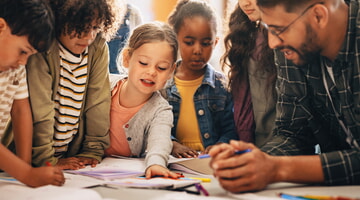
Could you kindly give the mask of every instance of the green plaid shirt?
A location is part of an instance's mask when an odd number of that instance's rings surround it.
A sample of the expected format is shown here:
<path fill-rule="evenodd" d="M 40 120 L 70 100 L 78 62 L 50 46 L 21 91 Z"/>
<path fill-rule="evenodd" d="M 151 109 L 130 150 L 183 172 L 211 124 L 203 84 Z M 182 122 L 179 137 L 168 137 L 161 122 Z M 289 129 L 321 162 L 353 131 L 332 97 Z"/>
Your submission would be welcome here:
<path fill-rule="evenodd" d="M 346 184 L 360 184 L 360 152 L 356 148 L 352 148 L 346 141 L 346 134 L 339 124 L 324 86 L 321 69 L 321 63 L 324 57 L 305 66 L 294 66 L 291 62 L 284 59 L 283 53 L 276 51 L 275 59 L 278 66 L 278 74 L 277 87 L 278 95 L 276 125 L 273 139 L 261 148 L 262 150 L 273 155 L 310 155 L 314 154 L 314 145 L 319 144 L 321 148 L 321 152 L 320 156 L 325 179 L 325 184 L 331 185 Z M 349 20 L 346 38 L 340 51 L 335 61 L 330 64 L 333 70 L 335 85 L 330 77 L 327 70 L 325 70 L 325 76 L 335 108 L 346 125 L 351 131 L 355 139 L 360 143 L 360 16 L 358 16 L 360 0 L 351 0 L 349 4 Z"/>

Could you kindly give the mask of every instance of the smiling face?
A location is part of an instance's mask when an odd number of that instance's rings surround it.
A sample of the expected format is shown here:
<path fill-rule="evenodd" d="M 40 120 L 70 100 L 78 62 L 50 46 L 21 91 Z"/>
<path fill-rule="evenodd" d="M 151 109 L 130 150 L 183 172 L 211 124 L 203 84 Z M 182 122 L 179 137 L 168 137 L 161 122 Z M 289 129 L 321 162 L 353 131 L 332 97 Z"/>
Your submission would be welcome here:
<path fill-rule="evenodd" d="M 179 30 L 177 37 L 179 45 L 179 48 L 182 60 L 181 65 L 189 70 L 196 71 L 202 70 L 205 66 L 211 57 L 213 49 L 214 49 L 218 40 L 215 34 L 215 28 L 213 23 L 203 17 L 199 16 L 195 16 L 193 17 L 184 19 L 183 24 Z"/>
<path fill-rule="evenodd" d="M 85 50 L 95 39 L 100 30 L 99 26 L 97 25 L 95 21 L 94 21 L 91 26 L 92 28 L 87 32 L 82 33 L 80 37 L 76 36 L 75 31 L 72 32 L 72 34 L 61 34 L 58 39 L 61 43 L 63 45 L 70 51 L 74 54 L 82 54 Z"/>
<path fill-rule="evenodd" d="M 0 71 L 4 71 L 8 70 L 12 68 L 17 68 L 21 65 L 25 65 L 30 55 L 31 55 L 37 52 L 30 44 L 28 40 L 28 36 L 19 36 L 11 34 L 10 28 L 2 17 L 0 19 Z"/>
<path fill-rule="evenodd" d="M 316 31 L 307 20 L 308 14 L 313 10 L 310 8 L 301 14 L 297 13 L 289 13 L 285 12 L 283 8 L 279 6 L 273 8 L 269 9 L 264 8 L 261 17 L 263 22 L 265 22 L 271 31 L 270 31 L 268 35 L 268 39 L 269 47 L 273 49 L 277 49 L 284 53 L 286 59 L 290 60 L 296 65 L 302 65 L 310 62 L 314 59 L 319 56 L 321 51 L 321 47 L 319 44 L 319 37 Z"/>
<path fill-rule="evenodd" d="M 150 95 L 154 92 L 163 88 L 167 80 L 170 79 L 174 69 L 174 64 L 173 49 L 166 41 L 154 42 L 146 43 L 142 45 L 138 48 L 133 51 L 131 55 L 127 54 L 128 50 L 123 51 L 123 63 L 124 67 L 128 68 L 128 74 L 129 74 L 127 87 L 133 90 L 145 95 Z"/>
<path fill-rule="evenodd" d="M 256 0 L 238 0 L 238 3 L 241 9 L 248 17 L 250 21 L 255 21 L 260 19 L 260 11 L 257 5 L 256 4 Z"/>

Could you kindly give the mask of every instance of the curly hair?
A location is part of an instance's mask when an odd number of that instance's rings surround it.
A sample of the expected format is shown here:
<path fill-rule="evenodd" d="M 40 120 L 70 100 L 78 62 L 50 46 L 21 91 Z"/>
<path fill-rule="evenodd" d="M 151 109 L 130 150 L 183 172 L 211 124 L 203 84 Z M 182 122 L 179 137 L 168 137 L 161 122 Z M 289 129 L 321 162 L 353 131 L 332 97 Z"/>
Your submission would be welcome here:
<path fill-rule="evenodd" d="M 216 13 L 212 7 L 205 1 L 201 0 L 180 0 L 177 4 L 177 5 L 174 9 L 170 14 L 168 18 L 168 22 L 173 28 L 176 33 L 178 33 L 182 25 L 183 25 L 184 19 L 196 16 L 200 16 L 203 17 L 214 24 L 214 32 L 217 33 L 218 24 L 217 23 L 217 17 Z"/>
<path fill-rule="evenodd" d="M 248 67 L 250 58 L 254 55 L 257 50 L 256 45 L 256 39 L 260 30 L 265 39 L 260 45 L 260 55 L 256 56 L 259 64 L 256 70 L 262 70 L 270 73 L 267 82 L 268 82 L 267 87 L 272 90 L 272 94 L 276 94 L 275 93 L 276 67 L 274 61 L 274 55 L 273 50 L 268 47 L 267 42 L 267 31 L 258 27 L 257 22 L 252 22 L 248 17 L 241 9 L 238 3 L 235 9 L 230 16 L 228 26 L 228 34 L 224 37 L 225 52 L 221 59 L 223 71 L 226 67 L 230 68 L 228 72 L 230 92 L 235 84 L 239 82 L 238 80 L 248 80 Z"/>
<path fill-rule="evenodd" d="M 51 43 L 54 38 L 54 19 L 50 8 L 47 3 L 41 0 L 0 0 L 0 18 L 3 18 L 9 26 L 12 34 L 19 36 L 28 36 L 29 43 L 38 51 L 41 52 L 46 50 L 50 47 Z"/>
<path fill-rule="evenodd" d="M 119 26 L 121 19 L 120 20 L 117 13 L 118 11 L 118 7 L 114 0 L 48 0 L 51 7 L 54 13 L 55 19 L 55 33 L 57 38 L 62 34 L 67 34 L 69 35 L 75 32 L 74 37 L 80 37 L 82 33 L 86 33 L 90 31 L 93 27 L 92 23 L 95 21 L 97 26 L 99 26 L 104 37 L 108 40 L 115 34 Z"/>

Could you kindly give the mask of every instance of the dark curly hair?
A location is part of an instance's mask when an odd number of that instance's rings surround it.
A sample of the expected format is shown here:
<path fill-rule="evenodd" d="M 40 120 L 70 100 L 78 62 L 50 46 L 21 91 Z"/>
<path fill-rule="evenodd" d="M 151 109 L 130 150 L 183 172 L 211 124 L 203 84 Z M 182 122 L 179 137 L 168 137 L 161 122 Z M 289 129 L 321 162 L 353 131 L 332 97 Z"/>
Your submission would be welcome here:
<path fill-rule="evenodd" d="M 230 90 L 233 92 L 234 84 L 239 83 L 240 80 L 248 80 L 248 67 L 250 58 L 254 55 L 257 50 L 256 45 L 256 39 L 260 30 L 265 39 L 261 45 L 260 43 L 260 52 L 255 59 L 257 59 L 259 64 L 257 70 L 262 70 L 270 73 L 267 82 L 267 89 L 271 89 L 272 94 L 276 94 L 275 93 L 276 67 L 274 61 L 274 55 L 273 50 L 268 47 L 267 41 L 267 31 L 258 26 L 258 22 L 252 22 L 248 17 L 241 9 L 237 3 L 236 9 L 231 14 L 229 19 L 228 28 L 229 28 L 228 33 L 224 38 L 225 52 L 221 59 L 222 65 L 223 71 L 227 67 L 231 68 L 228 72 Z"/>
<path fill-rule="evenodd" d="M 42 0 L 0 0 L 0 18 L 3 18 L 11 29 L 11 33 L 18 36 L 28 36 L 29 43 L 38 51 L 41 52 L 46 50 L 50 47 L 51 43 L 54 38 L 54 19 L 50 8 L 47 3 Z"/>
<path fill-rule="evenodd" d="M 119 19 L 116 18 L 116 11 L 113 6 L 114 1 L 108 0 L 48 0 L 53 11 L 55 16 L 55 33 L 57 38 L 62 34 L 66 34 L 71 35 L 74 31 L 75 33 L 74 37 L 80 37 L 82 33 L 88 32 L 93 28 L 91 24 L 94 20 L 100 28 L 102 33 L 105 38 L 109 38 L 108 34 L 113 34 L 118 27 L 114 27 L 115 22 Z"/>

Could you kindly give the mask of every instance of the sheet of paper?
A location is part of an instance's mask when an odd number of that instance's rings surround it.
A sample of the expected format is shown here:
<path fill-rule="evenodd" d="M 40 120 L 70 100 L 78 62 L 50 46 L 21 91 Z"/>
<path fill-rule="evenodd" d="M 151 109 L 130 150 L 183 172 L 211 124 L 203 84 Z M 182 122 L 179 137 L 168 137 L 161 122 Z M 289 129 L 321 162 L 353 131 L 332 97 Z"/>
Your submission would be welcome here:
<path fill-rule="evenodd" d="M 160 177 L 148 179 L 142 177 L 138 177 L 136 178 L 132 178 L 120 179 L 107 182 L 106 185 L 107 185 L 111 187 L 122 187 L 143 188 L 178 188 L 192 185 L 196 183 L 200 183 L 201 181 L 200 180 L 188 179 L 183 178 L 183 179 L 162 178 Z"/>
<path fill-rule="evenodd" d="M 209 165 L 210 159 L 208 158 L 203 159 L 193 158 L 174 158 L 172 155 L 169 160 L 169 166 L 168 164 L 169 169 L 182 171 L 182 172 L 200 175 L 211 175 L 214 173 L 213 172 Z"/>
<path fill-rule="evenodd" d="M 1 195 L 1 199 L 14 200 L 22 199 L 41 200 L 62 200 L 66 199 L 87 200 L 102 200 L 102 198 L 96 191 L 88 189 L 83 189 L 64 187 L 51 186 L 51 185 L 35 188 L 28 187 L 24 185 L 13 184 L 9 183 L 1 182 L 0 185 Z"/>
<path fill-rule="evenodd" d="M 129 159 L 117 158 L 107 157 L 99 164 L 94 168 L 88 166 L 82 169 L 76 170 L 64 170 L 64 172 L 74 174 L 78 174 L 104 180 L 110 180 L 123 178 L 134 177 L 143 175 L 146 167 L 143 159 Z"/>

